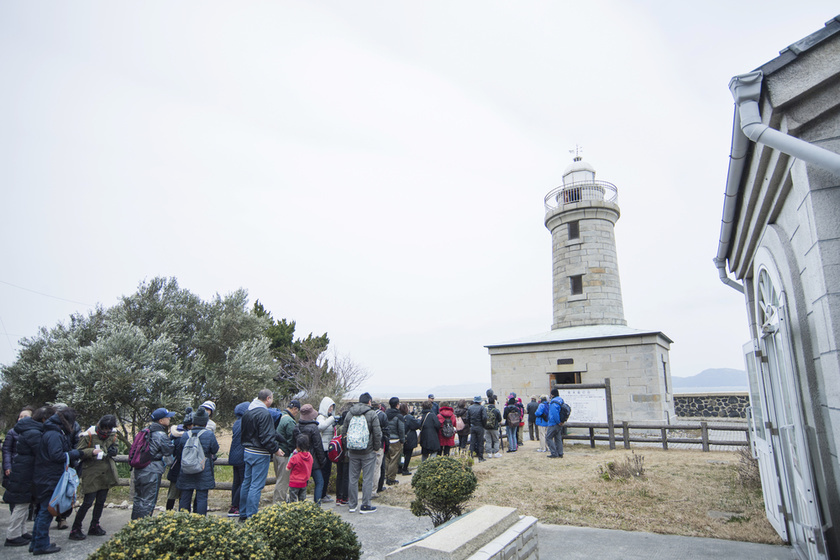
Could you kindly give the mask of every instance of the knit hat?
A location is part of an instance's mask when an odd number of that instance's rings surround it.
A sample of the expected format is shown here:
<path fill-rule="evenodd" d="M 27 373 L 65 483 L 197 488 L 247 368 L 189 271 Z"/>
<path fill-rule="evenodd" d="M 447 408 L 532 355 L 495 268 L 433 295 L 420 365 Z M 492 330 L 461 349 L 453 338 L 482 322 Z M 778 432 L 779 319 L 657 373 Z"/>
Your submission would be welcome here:
<path fill-rule="evenodd" d="M 213 414 L 211 413 L 215 412 L 216 406 L 214 402 L 208 400 L 201 404 L 201 408 L 207 409 L 208 413 L 209 414 Z"/>
<path fill-rule="evenodd" d="M 304 404 L 300 410 L 300 419 L 303 421 L 311 421 L 316 419 L 318 413 L 311 404 Z"/>
<path fill-rule="evenodd" d="M 359 402 L 362 403 L 369 404 L 372 400 L 372 396 L 367 392 L 364 393 L 359 396 Z"/>
<path fill-rule="evenodd" d="M 192 416 L 193 425 L 203 427 L 207 425 L 209 419 L 209 415 L 206 409 L 202 406 L 195 411 Z"/>

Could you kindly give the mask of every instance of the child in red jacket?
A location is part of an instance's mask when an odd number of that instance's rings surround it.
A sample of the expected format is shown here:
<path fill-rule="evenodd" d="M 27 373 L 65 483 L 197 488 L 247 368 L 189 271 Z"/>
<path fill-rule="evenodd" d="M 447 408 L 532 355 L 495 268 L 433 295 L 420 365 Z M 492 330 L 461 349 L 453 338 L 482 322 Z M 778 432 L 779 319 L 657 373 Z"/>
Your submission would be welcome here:
<path fill-rule="evenodd" d="M 288 502 L 305 501 L 307 484 L 310 477 L 313 465 L 313 458 L 309 452 L 310 446 L 309 437 L 305 434 L 300 434 L 296 440 L 296 449 L 291 456 L 285 467 L 290 472 L 289 479 L 289 485 Z"/>

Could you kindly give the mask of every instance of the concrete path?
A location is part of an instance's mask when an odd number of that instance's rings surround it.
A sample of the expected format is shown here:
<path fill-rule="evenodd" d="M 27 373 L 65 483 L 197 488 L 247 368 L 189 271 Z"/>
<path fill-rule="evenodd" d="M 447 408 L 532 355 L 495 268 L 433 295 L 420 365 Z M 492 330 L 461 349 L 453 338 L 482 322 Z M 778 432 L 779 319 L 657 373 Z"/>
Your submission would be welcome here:
<path fill-rule="evenodd" d="M 538 524 L 538 532 L 540 556 L 543 560 L 596 558 L 600 560 L 642 560 L 679 558 L 684 559 L 726 559 L 759 558 L 771 560 L 794 560 L 796 556 L 790 547 L 755 544 L 715 539 L 674 536 L 612 530 Z M 363 560 L 380 560 L 404 543 L 419 537 L 433 528 L 429 518 L 417 518 L 406 509 L 379 505 L 377 512 L 368 515 L 350 514 L 345 507 L 339 507 L 329 504 L 324 506 L 352 524 L 363 546 Z M 101 524 L 109 533 L 104 537 L 89 537 L 83 542 L 68 540 L 69 530 L 56 531 L 54 522 L 50 532 L 50 540 L 62 548 L 61 552 L 48 557 L 58 560 L 83 560 L 112 535 L 130 520 L 130 509 L 105 508 Z M 29 559 L 28 547 L 4 547 L 0 549 L 0 558 L 6 560 Z M 0 510 L 0 526 L 4 537 L 9 518 L 8 508 L 3 506 Z M 31 523 L 27 523 L 27 530 L 31 530 Z"/>

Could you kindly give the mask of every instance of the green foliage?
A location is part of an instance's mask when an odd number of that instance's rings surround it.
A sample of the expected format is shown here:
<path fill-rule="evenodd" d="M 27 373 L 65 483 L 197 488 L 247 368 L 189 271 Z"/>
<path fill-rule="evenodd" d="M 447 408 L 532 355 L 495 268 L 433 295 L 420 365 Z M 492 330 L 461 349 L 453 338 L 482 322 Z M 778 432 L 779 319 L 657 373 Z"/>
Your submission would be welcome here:
<path fill-rule="evenodd" d="M 195 514 L 167 512 L 163 514 L 131 521 L 91 555 L 87 560 L 113 560 L 122 559 L 145 560 L 172 560 L 184 558 L 213 558 L 218 560 L 248 558 L 274 558 L 274 553 L 259 535 L 236 523 L 214 516 L 200 516 Z"/>
<path fill-rule="evenodd" d="M 411 510 L 414 515 L 418 516 L 429 515 L 432 519 L 434 526 L 438 526 L 463 513 L 464 506 L 471 497 L 477 486 L 477 479 L 471 468 L 463 461 L 447 456 L 442 456 L 429 459 L 421 463 L 412 478 L 411 484 L 417 498 L 411 503 Z"/>
<path fill-rule="evenodd" d="M 361 555 L 361 546 L 352 527 L 337 515 L 322 509 L 311 501 L 279 504 L 261 510 L 249 519 L 245 528 L 260 536 L 268 544 L 270 549 L 277 552 L 277 558 L 284 558 L 293 551 L 292 557 L 310 560 L 358 560 Z"/>

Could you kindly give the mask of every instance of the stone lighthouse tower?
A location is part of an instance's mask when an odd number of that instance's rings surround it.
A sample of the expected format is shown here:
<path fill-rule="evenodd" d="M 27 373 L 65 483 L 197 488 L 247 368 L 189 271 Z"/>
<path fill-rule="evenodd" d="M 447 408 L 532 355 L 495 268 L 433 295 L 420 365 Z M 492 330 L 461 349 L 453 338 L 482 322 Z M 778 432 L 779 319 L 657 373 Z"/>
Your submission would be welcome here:
<path fill-rule="evenodd" d="M 623 308 L 617 260 L 614 227 L 620 215 L 616 187 L 610 183 L 595 180 L 595 169 L 576 155 L 573 162 L 563 173 L 561 186 L 549 192 L 545 199 L 545 224 L 552 236 L 553 276 L 553 329 L 594 325 L 626 325 Z"/>
<path fill-rule="evenodd" d="M 669 421 L 674 414 L 669 355 L 671 340 L 659 330 L 630 328 L 625 320 L 617 259 L 614 227 L 620 215 L 616 188 L 613 184 L 595 179 L 595 169 L 578 156 L 562 174 L 562 185 L 550 191 L 545 198 L 545 225 L 552 235 L 552 305 L 553 319 L 550 331 L 488 345 L 491 362 L 491 382 L 498 395 L 511 391 L 526 395 L 547 395 L 552 388 L 559 388 L 562 397 L 572 405 L 575 422 L 607 423 L 605 405 L 594 402 L 602 396 L 606 403 L 606 390 L 592 386 L 606 387 L 609 383 L 614 419 L 621 421 Z"/>

